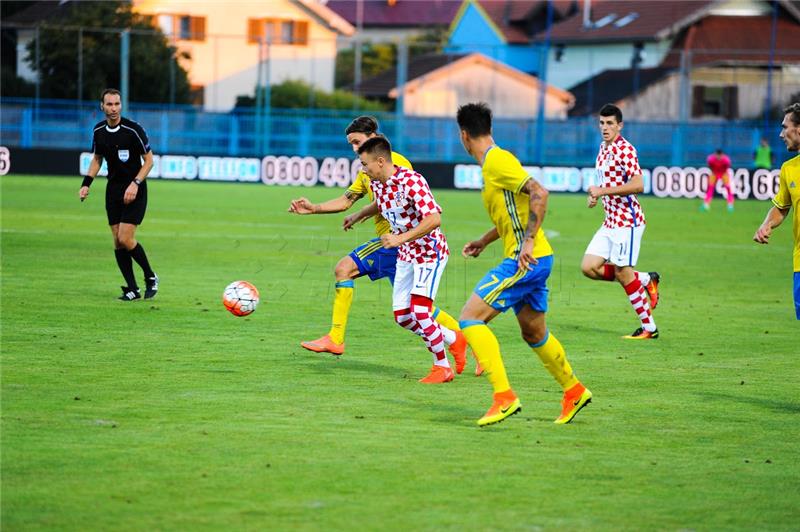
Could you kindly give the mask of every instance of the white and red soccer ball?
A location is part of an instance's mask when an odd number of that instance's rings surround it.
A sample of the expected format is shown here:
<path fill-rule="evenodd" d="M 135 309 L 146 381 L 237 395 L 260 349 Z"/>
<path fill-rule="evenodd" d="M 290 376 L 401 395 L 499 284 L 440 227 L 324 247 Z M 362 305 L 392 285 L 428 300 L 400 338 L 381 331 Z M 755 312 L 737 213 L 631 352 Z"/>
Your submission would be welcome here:
<path fill-rule="evenodd" d="M 248 315 L 255 311 L 260 299 L 259 293 L 256 287 L 252 284 L 246 281 L 234 281 L 227 286 L 224 291 L 222 300 L 226 309 L 234 315 L 239 317 Z"/>

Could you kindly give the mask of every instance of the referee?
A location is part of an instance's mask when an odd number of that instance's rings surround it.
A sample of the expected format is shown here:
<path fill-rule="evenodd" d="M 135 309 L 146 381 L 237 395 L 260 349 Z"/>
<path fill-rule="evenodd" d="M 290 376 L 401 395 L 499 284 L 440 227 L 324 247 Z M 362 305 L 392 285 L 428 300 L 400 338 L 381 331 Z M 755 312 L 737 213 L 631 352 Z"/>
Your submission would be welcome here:
<path fill-rule="evenodd" d="M 106 209 L 108 221 L 113 235 L 116 261 L 126 283 L 119 300 L 132 301 L 142 297 L 133 272 L 133 259 L 142 268 L 145 278 L 145 299 L 154 297 L 158 290 L 158 277 L 152 269 L 144 249 L 135 239 L 135 232 L 145 216 L 147 201 L 147 186 L 145 180 L 153 165 L 153 156 L 146 133 L 138 123 L 121 116 L 121 99 L 119 90 L 108 88 L 101 93 L 101 108 L 107 118 L 94 126 L 93 137 L 93 159 L 79 191 L 79 197 L 82 202 L 89 194 L 91 184 L 99 172 L 104 158 L 108 168 L 108 182 L 106 188 Z"/>

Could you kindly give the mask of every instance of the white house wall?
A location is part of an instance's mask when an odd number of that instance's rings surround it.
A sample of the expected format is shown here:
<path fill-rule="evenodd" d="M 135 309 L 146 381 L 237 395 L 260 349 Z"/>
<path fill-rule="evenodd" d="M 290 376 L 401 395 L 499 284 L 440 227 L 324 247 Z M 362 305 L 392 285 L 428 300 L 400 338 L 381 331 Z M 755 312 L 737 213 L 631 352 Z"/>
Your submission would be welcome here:
<path fill-rule="evenodd" d="M 556 47 L 552 46 L 549 54 L 547 80 L 554 85 L 568 89 L 608 69 L 621 69 L 630 68 L 634 50 L 633 43 L 614 44 L 568 45 L 564 47 L 560 62 L 556 60 Z M 641 68 L 657 67 L 662 61 L 669 50 L 671 44 L 667 41 L 656 43 L 645 43 L 643 50 Z"/>
<path fill-rule="evenodd" d="M 536 86 L 483 65 L 472 65 L 456 69 L 449 77 L 433 76 L 404 94 L 404 106 L 406 114 L 414 116 L 454 116 L 459 105 L 475 101 L 484 101 L 489 103 L 496 117 L 534 118 L 538 115 L 539 91 Z M 548 94 L 545 100 L 545 113 L 548 118 L 565 118 L 567 114 L 567 105 L 563 100 Z"/>
<path fill-rule="evenodd" d="M 187 51 L 192 59 L 181 63 L 188 70 L 190 83 L 205 87 L 204 106 L 207 110 L 226 111 L 232 108 L 238 95 L 254 95 L 258 59 L 258 45 L 247 40 L 248 18 L 282 18 L 308 21 L 308 45 L 269 45 L 269 79 L 272 84 L 288 79 L 301 79 L 324 91 L 333 90 L 337 34 L 308 13 L 287 0 L 270 0 L 262 2 L 183 2 L 179 0 L 135 0 L 134 10 L 144 14 L 183 14 L 206 17 L 206 39 L 202 42 L 178 40 L 179 50 Z"/>

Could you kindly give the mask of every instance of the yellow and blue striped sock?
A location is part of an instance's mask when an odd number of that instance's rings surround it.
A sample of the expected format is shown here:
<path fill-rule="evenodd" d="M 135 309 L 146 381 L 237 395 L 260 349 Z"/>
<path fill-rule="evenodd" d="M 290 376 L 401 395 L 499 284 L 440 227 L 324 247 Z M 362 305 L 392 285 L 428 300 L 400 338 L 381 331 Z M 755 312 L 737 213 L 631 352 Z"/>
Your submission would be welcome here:
<path fill-rule="evenodd" d="M 544 339 L 537 343 L 529 343 L 529 346 L 536 352 L 544 366 L 560 385 L 564 391 L 568 390 L 578 383 L 570 364 L 567 359 L 565 351 L 562 345 L 554 335 L 547 330 Z"/>
<path fill-rule="evenodd" d="M 354 284 L 354 280 L 347 280 L 343 281 L 337 281 L 335 285 L 335 294 L 333 306 L 332 325 L 329 334 L 333 343 L 340 344 L 344 343 L 345 331 L 353 298 Z"/>
<path fill-rule="evenodd" d="M 509 390 L 510 386 L 502 358 L 498 341 L 485 322 L 478 320 L 461 320 L 459 323 L 462 331 L 472 349 L 474 354 L 484 369 L 495 393 L 501 393 Z"/>

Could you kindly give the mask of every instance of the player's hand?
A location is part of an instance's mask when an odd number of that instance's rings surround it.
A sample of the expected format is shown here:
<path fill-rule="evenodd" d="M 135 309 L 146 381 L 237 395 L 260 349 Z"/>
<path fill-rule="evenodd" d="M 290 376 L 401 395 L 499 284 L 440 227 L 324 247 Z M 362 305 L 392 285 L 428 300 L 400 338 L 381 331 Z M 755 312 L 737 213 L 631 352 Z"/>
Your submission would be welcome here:
<path fill-rule="evenodd" d="M 594 186 L 590 186 L 587 190 L 587 194 L 588 194 L 590 198 L 594 199 L 594 200 L 596 204 L 597 200 L 601 197 L 601 187 Z"/>
<path fill-rule="evenodd" d="M 358 213 L 354 213 L 345 217 L 343 220 L 342 227 L 345 232 L 353 228 L 354 225 L 358 223 L 363 223 L 368 218 L 360 218 Z"/>
<path fill-rule="evenodd" d="M 79 197 L 81 202 L 83 202 L 90 192 L 90 190 L 88 186 L 82 186 L 79 190 Z"/>
<path fill-rule="evenodd" d="M 533 238 L 526 238 L 523 243 L 518 260 L 518 265 L 520 270 L 532 270 L 532 266 L 538 264 L 538 260 L 533 256 L 534 240 Z"/>
<path fill-rule="evenodd" d="M 598 201 L 598 199 L 591 196 L 587 196 L 587 207 L 589 208 L 593 208 L 597 205 Z"/>
<path fill-rule="evenodd" d="M 465 244 L 462 250 L 462 256 L 467 257 L 478 257 L 482 252 L 485 248 L 485 244 L 479 240 L 475 240 L 477 241 L 472 241 Z"/>
<path fill-rule="evenodd" d="M 302 215 L 313 214 L 314 212 L 314 204 L 310 202 L 307 198 L 303 197 L 295 200 L 292 200 L 288 211 L 289 212 Z"/>
<path fill-rule="evenodd" d="M 384 249 L 389 249 L 396 248 L 403 244 L 403 240 L 401 236 L 389 233 L 380 236 L 380 238 Z"/>
<path fill-rule="evenodd" d="M 124 204 L 129 204 L 133 202 L 136 198 L 138 191 L 139 187 L 135 182 L 131 182 L 125 191 L 123 199 Z"/>
<path fill-rule="evenodd" d="M 767 244 L 771 234 L 772 228 L 767 224 L 762 224 L 758 229 L 755 234 L 753 238 L 754 241 L 763 244 Z"/>

